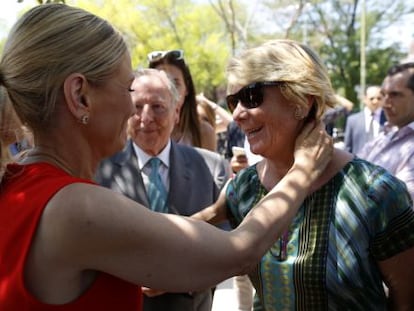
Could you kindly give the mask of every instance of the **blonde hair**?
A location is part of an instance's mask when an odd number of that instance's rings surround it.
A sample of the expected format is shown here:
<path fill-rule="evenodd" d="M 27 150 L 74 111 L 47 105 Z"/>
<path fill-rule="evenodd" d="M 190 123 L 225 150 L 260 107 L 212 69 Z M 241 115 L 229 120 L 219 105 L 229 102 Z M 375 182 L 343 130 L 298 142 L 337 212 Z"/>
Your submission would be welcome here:
<path fill-rule="evenodd" d="M 227 67 L 227 76 L 229 89 L 233 85 L 247 85 L 254 82 L 267 81 L 281 81 L 281 91 L 284 97 L 295 105 L 306 106 L 309 95 L 314 98 L 315 119 L 320 120 L 326 109 L 335 106 L 336 102 L 333 89 L 326 69 L 319 57 L 313 50 L 306 46 L 297 42 L 290 40 L 280 39 L 282 40 L 271 40 L 257 47 L 246 50 L 240 55 L 231 59 Z"/>
<path fill-rule="evenodd" d="M 46 131 L 53 126 L 54 116 L 62 91 L 62 86 L 67 76 L 73 73 L 82 73 L 90 83 L 100 84 L 113 75 L 127 49 L 126 45 L 121 35 L 106 21 L 88 12 L 81 9 L 62 4 L 46 4 L 37 6 L 25 13 L 16 23 L 11 30 L 4 47 L 0 65 L 0 85 L 4 85 L 15 110 L 21 121 L 33 131 Z"/>
<path fill-rule="evenodd" d="M 81 73 L 92 83 L 102 82 L 113 74 L 122 56 L 127 49 L 122 37 L 108 22 L 86 11 L 62 4 L 47 4 L 34 7 L 20 18 L 12 29 L 4 47 L 0 68 L 1 82 L 7 89 L 10 98 L 18 115 L 25 124 L 34 129 L 47 128 L 52 118 L 61 90 L 64 81 L 68 75 L 76 72 Z"/>

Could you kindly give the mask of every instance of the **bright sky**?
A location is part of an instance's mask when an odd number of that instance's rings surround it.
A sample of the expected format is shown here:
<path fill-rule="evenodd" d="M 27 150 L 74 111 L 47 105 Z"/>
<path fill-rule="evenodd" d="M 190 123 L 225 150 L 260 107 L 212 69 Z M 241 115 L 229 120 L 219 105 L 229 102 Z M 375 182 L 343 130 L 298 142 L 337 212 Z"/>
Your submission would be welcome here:
<path fill-rule="evenodd" d="M 17 0 L 2 0 L 0 12 L 0 37 L 6 36 L 8 31 L 14 23 L 18 17 L 18 13 L 25 8 L 30 8 L 39 3 L 35 0 L 26 0 L 22 3 L 18 3 Z"/>

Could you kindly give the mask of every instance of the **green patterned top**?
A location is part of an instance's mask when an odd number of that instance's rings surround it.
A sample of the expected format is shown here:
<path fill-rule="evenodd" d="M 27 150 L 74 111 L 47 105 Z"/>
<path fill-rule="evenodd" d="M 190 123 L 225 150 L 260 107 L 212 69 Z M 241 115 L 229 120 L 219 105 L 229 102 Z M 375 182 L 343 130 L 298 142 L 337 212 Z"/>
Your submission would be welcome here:
<path fill-rule="evenodd" d="M 386 310 L 386 299 L 382 283 L 382 278 L 376 262 L 390 257 L 414 246 L 414 213 L 411 200 L 404 184 L 382 168 L 360 159 L 355 158 L 320 189 L 307 197 L 285 235 L 287 245 L 283 245 L 283 238 L 276 242 L 263 257 L 256 270 L 250 276 L 261 302 L 255 306 L 255 310 L 380 310 Z M 238 174 L 231 182 L 227 190 L 227 212 L 233 226 L 237 226 L 251 209 L 267 192 L 260 182 L 255 165 L 251 166 Z M 282 256 L 284 247 L 288 256 Z"/>

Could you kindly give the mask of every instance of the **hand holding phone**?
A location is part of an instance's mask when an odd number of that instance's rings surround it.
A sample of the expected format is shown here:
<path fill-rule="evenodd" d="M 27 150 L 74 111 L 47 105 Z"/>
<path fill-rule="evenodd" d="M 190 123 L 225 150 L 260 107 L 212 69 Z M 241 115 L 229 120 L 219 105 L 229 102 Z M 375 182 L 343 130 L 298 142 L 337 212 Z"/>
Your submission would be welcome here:
<path fill-rule="evenodd" d="M 244 148 L 236 146 L 233 146 L 232 149 L 233 156 L 239 156 L 243 155 L 246 156 L 246 153 Z"/>
<path fill-rule="evenodd" d="M 232 169 L 233 172 L 236 173 L 245 168 L 249 165 L 248 164 L 246 153 L 244 148 L 236 146 L 233 146 L 232 149 L 233 156 L 230 161 L 230 165 Z"/>

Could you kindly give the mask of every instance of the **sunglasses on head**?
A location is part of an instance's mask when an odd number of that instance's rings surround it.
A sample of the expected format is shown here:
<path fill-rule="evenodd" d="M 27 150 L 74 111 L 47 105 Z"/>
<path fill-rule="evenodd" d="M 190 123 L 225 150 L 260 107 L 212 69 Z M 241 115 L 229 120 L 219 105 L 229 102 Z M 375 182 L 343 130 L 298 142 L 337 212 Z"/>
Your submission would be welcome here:
<path fill-rule="evenodd" d="M 280 85 L 282 82 L 274 81 L 267 81 L 263 82 L 255 82 L 248 85 L 239 90 L 237 93 L 229 95 L 226 98 L 227 106 L 232 114 L 239 102 L 240 102 L 242 106 L 248 109 L 257 108 L 262 104 L 263 100 L 263 88 L 267 86 L 273 86 Z"/>
<path fill-rule="evenodd" d="M 169 57 L 176 60 L 182 60 L 184 57 L 184 51 L 182 50 L 170 50 L 166 51 L 156 51 L 150 52 L 147 56 L 147 58 L 150 63 L 159 61 L 167 57 Z"/>

